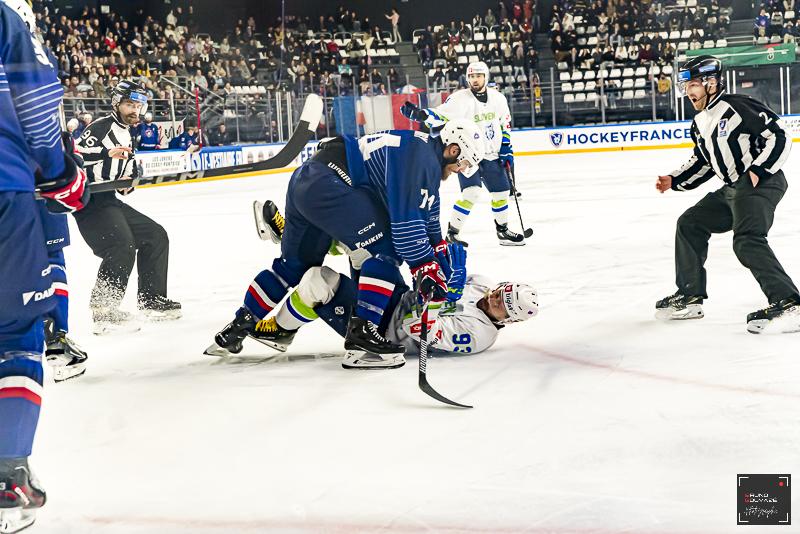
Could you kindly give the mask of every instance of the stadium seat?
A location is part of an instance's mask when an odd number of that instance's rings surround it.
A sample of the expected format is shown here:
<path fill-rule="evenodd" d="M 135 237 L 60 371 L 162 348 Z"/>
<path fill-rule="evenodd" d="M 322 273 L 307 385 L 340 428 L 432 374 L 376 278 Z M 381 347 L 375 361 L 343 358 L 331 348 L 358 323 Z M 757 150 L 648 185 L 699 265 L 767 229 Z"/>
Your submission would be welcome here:
<path fill-rule="evenodd" d="M 629 67 L 623 69 L 622 73 L 622 77 L 627 78 L 633 77 L 635 73 L 634 69 Z"/>
<path fill-rule="evenodd" d="M 573 94 L 569 93 L 564 95 L 564 103 L 567 104 L 573 103 L 575 100 L 575 98 Z"/>
<path fill-rule="evenodd" d="M 705 40 L 702 45 L 704 49 L 710 48 L 714 48 L 715 46 L 715 42 L 712 40 Z"/>
<path fill-rule="evenodd" d="M 489 70 L 490 74 L 494 76 L 495 75 L 499 75 L 501 72 L 500 67 L 496 65 L 493 65 Z"/>
<path fill-rule="evenodd" d="M 576 93 L 575 96 L 575 102 L 585 102 L 586 100 L 586 94 L 584 93 Z"/>
<path fill-rule="evenodd" d="M 667 76 L 671 76 L 673 72 L 673 69 L 672 65 L 664 65 L 661 69 L 661 73 Z"/>
<path fill-rule="evenodd" d="M 528 82 L 528 77 L 523 74 L 518 74 L 516 78 L 516 82 L 520 84 L 523 84 Z"/>
<path fill-rule="evenodd" d="M 589 81 L 585 83 L 585 87 L 584 90 L 588 92 L 593 91 L 595 91 L 596 87 L 596 82 L 594 81 Z"/>
<path fill-rule="evenodd" d="M 563 82 L 572 80 L 571 79 L 570 73 L 562 71 L 559 75 L 559 80 Z"/>
<path fill-rule="evenodd" d="M 502 71 L 506 74 L 511 74 L 513 71 L 513 67 L 510 65 L 505 65 L 502 67 Z"/>
<path fill-rule="evenodd" d="M 777 44 L 782 42 L 782 37 L 778 35 L 773 35 L 770 40 L 770 43 L 773 44 Z"/>
<path fill-rule="evenodd" d="M 639 89 L 634 92 L 634 99 L 642 99 L 646 98 L 646 91 L 643 89 Z"/>
<path fill-rule="evenodd" d="M 657 76 L 661 73 L 661 68 L 657 65 L 652 65 L 650 68 L 648 73 L 653 76 Z"/>
<path fill-rule="evenodd" d="M 668 39 L 671 41 L 675 41 L 679 40 L 681 36 L 681 32 L 676 30 L 677 31 L 671 31 L 669 34 Z"/>
<path fill-rule="evenodd" d="M 562 61 L 557 63 L 557 69 L 560 71 L 564 71 L 568 69 L 568 65 L 567 63 Z"/>
<path fill-rule="evenodd" d="M 495 41 L 497 40 L 497 36 L 495 32 L 491 31 L 489 31 L 486 35 L 486 40 L 489 41 Z"/>
<path fill-rule="evenodd" d="M 504 80 L 506 85 L 511 85 L 514 83 L 515 79 L 512 75 L 507 75 Z"/>
<path fill-rule="evenodd" d="M 769 43 L 769 39 L 765 36 L 761 36 L 763 37 L 758 37 L 757 42 L 757 44 L 762 45 L 767 44 Z"/>
<path fill-rule="evenodd" d="M 622 83 L 622 88 L 625 89 L 630 89 L 634 87 L 634 82 L 632 78 L 625 78 Z"/>
<path fill-rule="evenodd" d="M 586 101 L 589 102 L 595 102 L 599 99 L 599 95 L 598 94 L 593 92 L 588 92 L 590 93 L 586 93 Z"/>
<path fill-rule="evenodd" d="M 583 79 L 586 80 L 593 80 L 597 77 L 596 76 L 595 72 L 592 70 L 585 70 L 587 71 L 583 71 Z"/>
<path fill-rule="evenodd" d="M 586 31 L 586 35 L 590 35 L 588 36 L 595 35 L 597 32 L 597 28 L 594 26 L 587 26 Z"/>
<path fill-rule="evenodd" d="M 476 47 L 474 43 L 469 43 L 471 44 L 467 44 L 464 48 L 464 52 L 468 54 L 472 54 L 476 53 Z"/>
<path fill-rule="evenodd" d="M 620 78 L 621 74 L 622 74 L 622 70 L 618 68 L 614 68 L 610 71 L 609 76 L 610 79 Z"/>
<path fill-rule="evenodd" d="M 645 78 L 636 78 L 634 81 L 634 88 L 644 88 L 647 86 L 648 80 Z"/>
<path fill-rule="evenodd" d="M 477 55 L 470 55 L 469 57 L 468 55 L 469 61 L 470 63 L 474 63 L 479 61 L 479 56 Z"/>
<path fill-rule="evenodd" d="M 585 90 L 585 86 L 584 82 L 576 82 L 573 86 L 573 91 L 576 92 L 581 92 Z"/>
<path fill-rule="evenodd" d="M 455 53 L 460 55 L 464 53 L 464 48 L 463 44 L 459 43 L 454 46 Z"/>
<path fill-rule="evenodd" d="M 609 78 L 609 71 L 606 69 L 601 69 L 599 70 L 598 70 L 596 78 L 599 79 Z"/>
<path fill-rule="evenodd" d="M 467 56 L 462 55 L 458 57 L 457 62 L 460 65 L 468 65 L 469 62 Z"/>
<path fill-rule="evenodd" d="M 634 91 L 632 90 L 624 90 L 621 97 L 624 100 L 630 100 L 634 98 Z"/>
<path fill-rule="evenodd" d="M 791 20 L 795 18 L 795 11 L 791 10 L 787 10 L 784 14 L 784 19 L 787 20 Z"/>
<path fill-rule="evenodd" d="M 583 72 L 579 70 L 577 70 L 572 72 L 571 79 L 573 81 L 578 81 L 583 79 Z"/>
<path fill-rule="evenodd" d="M 686 40 L 690 39 L 692 34 L 691 30 L 687 29 L 686 29 L 681 32 L 681 34 L 680 39 L 685 40 Z"/>
<path fill-rule="evenodd" d="M 634 76 L 638 77 L 642 77 L 647 76 L 648 72 L 647 68 L 643 66 L 638 66 L 635 71 Z"/>
<path fill-rule="evenodd" d="M 678 51 L 685 51 L 689 49 L 689 43 L 688 43 L 684 41 L 678 43 L 677 48 Z"/>
<path fill-rule="evenodd" d="M 726 39 L 720 39 L 716 41 L 716 47 L 721 48 L 727 47 L 728 45 L 728 43 Z"/>
<path fill-rule="evenodd" d="M 484 34 L 480 32 L 475 32 L 473 36 L 473 40 L 476 42 L 483 42 L 484 40 Z"/>
<path fill-rule="evenodd" d="M 589 46 L 593 47 L 597 46 L 598 42 L 598 38 L 595 36 L 591 36 L 586 40 L 586 44 Z"/>

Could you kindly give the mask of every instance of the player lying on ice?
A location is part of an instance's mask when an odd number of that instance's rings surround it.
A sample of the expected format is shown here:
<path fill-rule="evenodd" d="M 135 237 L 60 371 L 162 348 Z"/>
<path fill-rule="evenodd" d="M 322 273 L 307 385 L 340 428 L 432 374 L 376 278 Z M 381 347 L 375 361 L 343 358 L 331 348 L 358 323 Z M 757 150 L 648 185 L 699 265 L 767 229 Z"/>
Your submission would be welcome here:
<path fill-rule="evenodd" d="M 444 353 L 476 353 L 485 351 L 495 343 L 499 330 L 509 323 L 524 321 L 536 315 L 538 310 L 537 292 L 527 284 L 507 282 L 494 284 L 483 276 L 466 274 L 466 249 L 458 244 L 450 244 L 449 263 L 445 269 L 448 274 L 448 295 L 438 314 L 438 319 L 430 320 L 428 327 L 433 340 L 432 350 Z M 275 314 L 253 325 L 247 335 L 279 351 L 285 351 L 294 339 L 299 328 L 320 317 L 342 337 L 346 336 L 348 319 L 358 303 L 358 284 L 352 279 L 325 266 L 310 268 Z M 417 353 L 421 326 L 417 292 L 401 282 L 395 286 L 378 332 L 390 341 L 404 346 L 407 354 Z M 403 354 L 379 355 L 360 350 L 347 350 L 341 365 L 349 369 L 375 369 L 400 367 L 406 362 Z M 256 203 L 256 223 L 261 238 L 280 242 L 283 219 L 274 204 L 269 201 L 263 205 Z"/>

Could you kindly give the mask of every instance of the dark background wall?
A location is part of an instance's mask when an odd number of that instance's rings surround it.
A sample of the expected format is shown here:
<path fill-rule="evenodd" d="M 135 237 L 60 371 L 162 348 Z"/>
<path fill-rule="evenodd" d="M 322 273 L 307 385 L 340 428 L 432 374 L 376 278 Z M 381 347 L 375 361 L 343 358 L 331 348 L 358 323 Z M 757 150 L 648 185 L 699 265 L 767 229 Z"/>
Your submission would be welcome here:
<path fill-rule="evenodd" d="M 394 6 L 401 15 L 400 24 L 401 30 L 405 36 L 410 35 L 411 30 L 429 25 L 442 24 L 454 19 L 471 19 L 478 11 L 483 15 L 490 6 L 497 16 L 497 1 L 490 0 L 294 0 L 285 0 L 285 10 L 287 15 L 310 16 L 315 24 L 321 14 L 335 14 L 340 5 L 356 11 L 361 18 L 370 17 L 370 23 L 388 29 L 388 21 L 383 17 Z M 132 15 L 140 5 L 149 13 L 159 14 L 173 6 L 192 4 L 195 14 L 195 18 L 201 30 L 217 34 L 231 31 L 237 20 L 251 15 L 255 17 L 259 28 L 271 25 L 281 12 L 282 0 L 172 0 L 168 2 L 161 0 L 140 0 L 132 2 L 125 0 L 53 0 L 54 4 L 73 13 L 77 12 L 85 5 L 98 7 L 102 4 L 111 6 L 113 10 L 125 16 Z M 759 0 L 729 0 L 734 4 L 734 18 L 749 18 L 753 13 L 752 1 L 760 4 Z M 537 0 L 539 14 L 549 13 L 555 0 Z M 542 16 L 542 23 L 547 24 L 550 16 Z"/>

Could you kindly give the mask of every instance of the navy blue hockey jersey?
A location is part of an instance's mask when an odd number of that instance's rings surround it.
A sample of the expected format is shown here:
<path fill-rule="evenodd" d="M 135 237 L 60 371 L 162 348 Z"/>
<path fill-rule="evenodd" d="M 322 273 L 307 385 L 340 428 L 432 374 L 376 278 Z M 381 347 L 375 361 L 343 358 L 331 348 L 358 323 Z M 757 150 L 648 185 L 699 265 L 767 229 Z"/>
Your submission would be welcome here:
<path fill-rule="evenodd" d="M 140 150 L 155 150 L 159 148 L 160 136 L 158 126 L 154 123 L 140 122 L 136 128 L 138 136 L 138 144 L 137 148 Z"/>
<path fill-rule="evenodd" d="M 45 180 L 54 178 L 64 173 L 64 157 L 60 134 L 59 107 L 63 94 L 63 89 L 57 77 L 57 72 L 42 44 L 32 35 L 20 16 L 4 3 L 0 2 L 0 153 L 4 161 L 0 168 L 0 191 L 34 191 L 34 172 L 38 167 Z"/>
<path fill-rule="evenodd" d="M 383 202 L 389 214 L 394 247 L 400 258 L 413 267 L 434 259 L 434 253 L 431 245 L 441 241 L 439 186 L 441 182 L 443 162 L 443 146 L 440 140 L 419 132 L 404 130 L 391 130 L 356 138 L 344 135 L 348 165 L 354 186 L 368 188 L 374 191 Z"/>

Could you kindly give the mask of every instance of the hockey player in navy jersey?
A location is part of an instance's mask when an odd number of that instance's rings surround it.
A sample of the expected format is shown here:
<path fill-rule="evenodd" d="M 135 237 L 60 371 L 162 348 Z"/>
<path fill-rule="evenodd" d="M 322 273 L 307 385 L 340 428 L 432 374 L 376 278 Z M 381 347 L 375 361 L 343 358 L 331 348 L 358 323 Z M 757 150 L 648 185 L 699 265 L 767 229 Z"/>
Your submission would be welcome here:
<path fill-rule="evenodd" d="M 234 354 L 241 351 L 243 339 L 248 335 L 258 340 L 259 331 L 270 325 L 264 319 L 311 267 L 322 265 L 333 239 L 348 249 L 352 267 L 358 271 L 358 304 L 349 320 L 345 344 L 345 350 L 361 350 L 399 361 L 404 351 L 403 346 L 390 342 L 377 332 L 395 287 L 403 281 L 398 267 L 405 261 L 424 294 L 433 294 L 433 308 L 444 300 L 447 292 L 446 277 L 436 257 L 445 255 L 447 247 L 442 237 L 439 216 L 439 183 L 453 172 L 473 173 L 483 157 L 481 134 L 472 122 L 455 120 L 444 126 L 439 137 L 430 137 L 419 132 L 395 130 L 366 136 L 360 139 L 345 135 L 320 144 L 319 151 L 292 174 L 286 197 L 286 223 L 281 244 L 281 256 L 273 261 L 272 268 L 260 272 L 250 285 L 235 319 L 215 336 L 215 343 L 206 352 L 210 354 Z"/>
<path fill-rule="evenodd" d="M 0 170 L 0 316 L 0 491 L 0 526 L 4 532 L 16 532 L 33 523 L 35 510 L 44 504 L 46 495 L 31 473 L 28 463 L 39 415 L 42 391 L 42 354 L 44 346 L 43 316 L 51 310 L 55 303 L 52 297 L 55 289 L 42 226 L 34 193 L 37 188 L 51 210 L 62 212 L 81 210 L 89 200 L 85 173 L 63 146 L 58 116 L 63 91 L 51 59 L 35 35 L 35 17 L 24 0 L 3 0 L 0 4 L 0 151 L 4 160 Z"/>
<path fill-rule="evenodd" d="M 158 126 L 153 121 L 152 113 L 146 112 L 144 116 L 144 120 L 137 125 L 136 129 L 138 141 L 136 144 L 135 149 L 143 151 L 147 151 L 158 150 L 160 147 L 160 135 Z"/>

